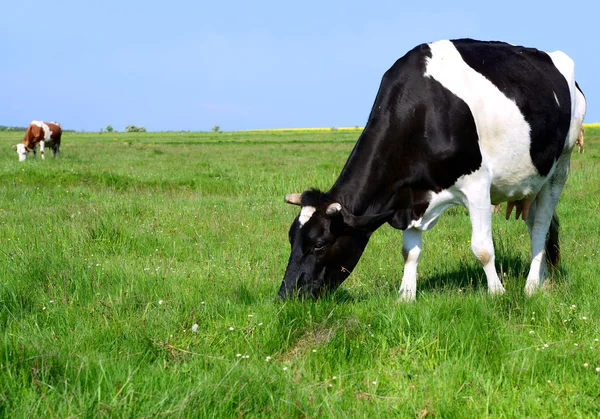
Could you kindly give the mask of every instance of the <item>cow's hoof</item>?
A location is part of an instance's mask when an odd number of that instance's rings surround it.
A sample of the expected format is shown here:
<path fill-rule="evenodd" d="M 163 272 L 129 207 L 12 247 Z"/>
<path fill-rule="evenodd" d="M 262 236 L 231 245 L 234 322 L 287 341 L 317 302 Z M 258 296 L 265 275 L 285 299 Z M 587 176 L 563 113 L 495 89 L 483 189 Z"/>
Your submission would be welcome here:
<path fill-rule="evenodd" d="M 401 303 L 414 302 L 416 299 L 416 290 L 412 290 L 404 289 L 401 288 L 399 292 L 399 297 L 397 301 L 397 303 Z"/>
<path fill-rule="evenodd" d="M 498 283 L 497 285 L 490 286 L 488 289 L 490 295 L 501 295 L 505 293 L 505 290 L 502 284 Z"/>
<path fill-rule="evenodd" d="M 537 292 L 540 287 L 536 281 L 527 281 L 525 288 L 525 294 L 529 297 L 530 297 Z"/>

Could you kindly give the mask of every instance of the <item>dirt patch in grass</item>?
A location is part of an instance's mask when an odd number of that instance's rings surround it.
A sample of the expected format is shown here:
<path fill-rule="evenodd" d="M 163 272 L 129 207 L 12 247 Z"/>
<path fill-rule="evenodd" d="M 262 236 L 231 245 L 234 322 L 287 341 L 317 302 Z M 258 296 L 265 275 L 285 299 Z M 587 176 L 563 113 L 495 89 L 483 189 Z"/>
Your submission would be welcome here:
<path fill-rule="evenodd" d="M 281 355 L 281 361 L 290 361 L 299 357 L 297 356 L 318 346 L 328 343 L 335 332 L 336 326 L 332 326 L 330 327 L 321 327 L 307 332 L 297 340 L 297 342 L 286 352 Z"/>

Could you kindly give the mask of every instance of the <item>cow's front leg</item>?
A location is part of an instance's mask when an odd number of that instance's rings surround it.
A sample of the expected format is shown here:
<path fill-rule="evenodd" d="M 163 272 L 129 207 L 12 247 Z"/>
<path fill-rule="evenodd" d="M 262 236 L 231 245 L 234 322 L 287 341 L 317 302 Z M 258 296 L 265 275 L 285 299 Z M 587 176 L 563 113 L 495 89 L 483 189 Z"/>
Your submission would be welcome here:
<path fill-rule="evenodd" d="M 41 158 L 44 159 L 45 159 L 45 155 L 44 151 L 45 143 L 44 141 L 40 141 L 40 150 Z"/>
<path fill-rule="evenodd" d="M 491 206 L 489 194 L 481 194 L 473 200 L 469 200 L 468 207 L 472 228 L 471 247 L 474 254 L 481 263 L 486 275 L 489 293 L 494 294 L 501 294 L 505 292 L 504 288 L 498 276 L 495 266 L 495 256 L 492 238 L 492 231 Z"/>
<path fill-rule="evenodd" d="M 399 299 L 402 301 L 414 301 L 416 298 L 416 290 L 417 268 L 422 246 L 422 231 L 412 228 L 408 229 L 403 231 L 403 236 L 402 253 L 405 262 L 403 276 L 399 292 Z"/>

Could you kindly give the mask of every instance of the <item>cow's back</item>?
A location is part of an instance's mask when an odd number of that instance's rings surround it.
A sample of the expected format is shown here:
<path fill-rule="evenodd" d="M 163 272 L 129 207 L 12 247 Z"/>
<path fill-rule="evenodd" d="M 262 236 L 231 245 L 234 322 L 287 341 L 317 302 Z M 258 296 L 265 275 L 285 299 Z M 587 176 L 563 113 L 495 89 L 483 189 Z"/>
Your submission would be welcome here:
<path fill-rule="evenodd" d="M 44 124 L 46 125 L 51 132 L 50 140 L 48 144 L 50 146 L 56 145 L 60 145 L 62 133 L 62 128 L 59 123 L 53 122 L 45 122 Z"/>
<path fill-rule="evenodd" d="M 549 54 L 539 50 L 497 42 L 491 43 L 468 40 L 456 40 L 454 45 L 467 65 L 486 78 L 507 98 L 513 102 L 529 127 L 530 147 L 530 156 L 535 167 L 542 176 L 546 176 L 563 151 L 571 120 L 571 105 L 572 97 L 568 81 L 563 73 L 557 67 Z M 567 73 L 573 81 L 573 62 L 566 54 L 562 54 Z"/>
<path fill-rule="evenodd" d="M 560 52 L 560 67 L 551 55 L 537 49 L 521 47 L 499 42 L 484 42 L 465 39 L 452 41 L 441 41 L 430 44 L 431 56 L 428 60 L 425 75 L 434 78 L 468 105 L 475 121 L 483 160 L 493 174 L 492 194 L 494 200 L 522 198 L 536 190 L 553 169 L 561 154 L 572 147 L 576 141 L 571 134 L 574 126 L 581 123 L 583 116 L 576 122 L 573 117 L 577 92 L 575 86 L 572 59 Z"/>

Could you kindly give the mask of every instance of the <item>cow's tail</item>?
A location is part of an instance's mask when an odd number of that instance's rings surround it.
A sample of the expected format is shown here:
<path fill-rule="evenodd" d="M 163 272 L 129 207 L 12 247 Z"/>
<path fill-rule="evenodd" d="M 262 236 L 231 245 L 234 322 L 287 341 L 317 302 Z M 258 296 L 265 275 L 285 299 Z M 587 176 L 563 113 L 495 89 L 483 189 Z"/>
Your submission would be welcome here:
<path fill-rule="evenodd" d="M 560 255 L 559 232 L 559 220 L 556 212 L 554 212 L 549 230 L 546 239 L 545 250 L 546 248 L 546 258 L 549 265 L 553 268 L 557 268 L 559 263 Z"/>

